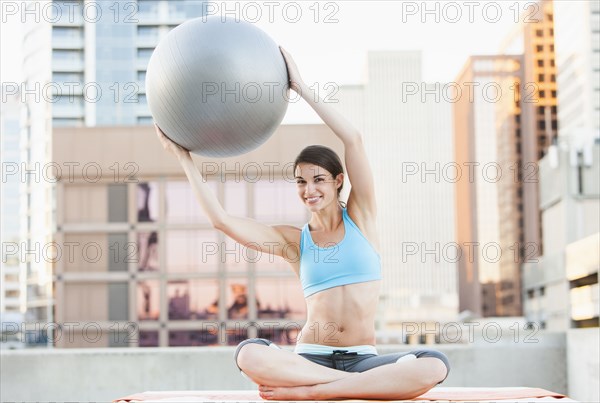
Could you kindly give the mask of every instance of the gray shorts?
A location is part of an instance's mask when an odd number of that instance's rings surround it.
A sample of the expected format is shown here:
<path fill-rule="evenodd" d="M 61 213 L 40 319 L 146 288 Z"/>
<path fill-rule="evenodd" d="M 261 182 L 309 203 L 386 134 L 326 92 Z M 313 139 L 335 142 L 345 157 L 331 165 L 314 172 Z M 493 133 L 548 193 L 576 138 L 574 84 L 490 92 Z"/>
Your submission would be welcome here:
<path fill-rule="evenodd" d="M 363 372 L 379 366 L 395 363 L 400 358 L 409 354 L 414 354 L 417 358 L 428 357 L 438 358 L 443 362 L 447 369 L 447 374 L 445 378 L 437 384 L 442 383 L 448 376 L 450 369 L 449 361 L 445 354 L 435 350 L 425 349 L 420 349 L 408 352 L 379 355 L 375 354 L 364 354 L 350 353 L 346 350 L 336 350 L 331 354 L 313 354 L 299 353 L 299 355 L 315 363 L 326 367 L 349 372 Z M 251 343 L 260 344 L 273 347 L 281 348 L 268 339 L 258 338 L 252 338 L 243 341 L 238 345 L 234 355 L 234 358 L 237 366 L 237 357 L 242 346 Z"/>

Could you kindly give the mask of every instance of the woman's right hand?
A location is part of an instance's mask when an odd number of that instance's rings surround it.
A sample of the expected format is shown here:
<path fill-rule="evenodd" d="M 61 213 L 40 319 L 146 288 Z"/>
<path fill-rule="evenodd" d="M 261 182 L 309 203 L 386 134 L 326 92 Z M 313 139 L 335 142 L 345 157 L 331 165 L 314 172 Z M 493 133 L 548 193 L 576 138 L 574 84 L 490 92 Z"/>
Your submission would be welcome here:
<path fill-rule="evenodd" d="M 190 151 L 177 144 L 167 137 L 164 132 L 160 129 L 156 123 L 154 125 L 159 140 L 165 149 L 175 155 L 179 159 L 183 158 L 190 157 Z"/>

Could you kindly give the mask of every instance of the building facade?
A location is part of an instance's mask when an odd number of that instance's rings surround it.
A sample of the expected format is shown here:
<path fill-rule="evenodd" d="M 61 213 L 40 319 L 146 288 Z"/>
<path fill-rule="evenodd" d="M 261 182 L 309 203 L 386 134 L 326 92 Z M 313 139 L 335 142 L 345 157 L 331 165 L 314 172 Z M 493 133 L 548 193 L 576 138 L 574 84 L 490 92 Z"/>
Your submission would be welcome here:
<path fill-rule="evenodd" d="M 57 188 L 53 178 L 52 141 L 52 128 L 147 124 L 151 122 L 149 110 L 145 100 L 144 80 L 147 63 L 154 47 L 169 30 L 188 19 L 202 15 L 203 1 L 134 1 L 90 2 L 86 0 L 23 2 L 18 5 L 24 8 L 25 21 L 23 43 L 23 88 L 21 100 L 23 107 L 21 146 L 22 176 L 20 233 L 23 255 L 20 272 L 25 279 L 26 285 L 22 294 L 25 319 L 35 330 L 38 323 L 53 321 L 53 303 L 52 264 L 43 258 L 44 250 L 51 245 L 56 227 Z M 41 331 L 31 344 L 52 344 Z"/>
<path fill-rule="evenodd" d="M 558 135 L 562 137 L 568 137 L 576 135 L 581 129 L 596 134 L 600 129 L 600 29 L 600 3 L 593 1 L 554 1 L 557 76 L 559 111 Z"/>
<path fill-rule="evenodd" d="M 599 326 L 598 311 L 598 269 L 600 265 L 599 250 L 600 214 L 600 142 L 599 137 L 587 146 L 585 152 L 588 156 L 584 159 L 583 152 L 574 152 L 578 147 L 562 139 L 557 146 L 552 146 L 550 152 L 540 162 L 540 206 L 545 227 L 553 229 L 544 232 L 545 253 L 534 262 L 524 264 L 524 315 L 529 322 L 552 331 L 565 331 L 571 328 Z"/>
<path fill-rule="evenodd" d="M 496 56 L 471 56 L 456 80 L 459 87 L 465 94 L 454 105 L 454 123 L 455 163 L 466 172 L 456 183 L 456 210 L 457 240 L 467 257 L 459 261 L 459 279 L 460 311 L 467 310 L 483 316 L 519 316 L 519 298 L 514 297 L 520 293 L 518 262 L 514 258 L 514 245 L 521 237 L 522 225 L 521 212 L 517 206 L 522 203 L 519 178 L 515 179 L 515 166 L 520 162 L 520 106 L 518 94 L 523 75 L 522 66 L 523 60 L 520 55 L 500 55 Z M 482 289 L 486 289 L 484 300 L 489 300 L 493 291 L 496 299 L 494 304 L 482 304 Z M 497 286 L 488 286 L 491 282 Z"/>
<path fill-rule="evenodd" d="M 20 185 L 20 173 L 21 159 L 19 147 L 20 129 L 20 94 L 8 95 L 4 86 L 1 88 L 2 108 L 0 112 L 0 148 L 2 152 L 2 175 L 0 209 L 0 227 L 2 243 L 2 262 L 0 272 L 0 313 L 21 313 L 22 304 L 21 297 L 21 288 L 25 286 L 24 279 L 20 272 L 19 253 L 20 225 L 19 221 L 20 203 L 19 197 Z"/>

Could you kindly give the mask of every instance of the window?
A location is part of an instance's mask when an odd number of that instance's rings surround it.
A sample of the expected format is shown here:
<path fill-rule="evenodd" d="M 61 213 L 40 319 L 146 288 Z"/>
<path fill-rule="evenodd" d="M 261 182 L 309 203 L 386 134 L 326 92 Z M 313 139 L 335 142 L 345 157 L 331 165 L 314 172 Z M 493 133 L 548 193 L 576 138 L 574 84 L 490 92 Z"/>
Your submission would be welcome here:
<path fill-rule="evenodd" d="M 540 59 L 540 60 L 537 61 L 538 68 L 539 67 L 543 67 L 544 65 L 544 61 Z"/>
<path fill-rule="evenodd" d="M 214 320 L 218 318 L 219 287 L 216 279 L 197 279 L 192 280 L 170 280 L 167 285 L 168 315 L 168 320 Z"/>
<path fill-rule="evenodd" d="M 547 129 L 546 128 L 546 126 L 545 121 L 538 121 L 538 129 L 543 130 Z"/>
<path fill-rule="evenodd" d="M 245 180 L 240 181 L 227 181 L 224 185 L 224 208 L 229 214 L 241 217 L 248 217 L 247 204 L 247 184 Z"/>
<path fill-rule="evenodd" d="M 166 198 L 165 205 L 167 223 L 177 224 L 194 223 L 209 223 L 208 217 L 205 214 L 199 204 L 188 181 L 171 181 L 166 184 Z M 206 183 L 212 192 L 217 195 L 217 181 L 208 181 Z"/>
<path fill-rule="evenodd" d="M 153 52 L 153 49 L 149 48 L 139 48 L 137 51 L 137 56 L 139 59 L 146 60 L 148 61 L 150 58 Z"/>
<path fill-rule="evenodd" d="M 237 259 L 239 260 L 243 258 L 241 247 L 236 242 L 237 249 L 227 249 L 225 242 L 219 242 L 218 233 L 212 229 L 208 230 L 167 230 L 166 235 L 166 271 L 170 273 L 217 273 L 219 262 L 224 262 L 230 259 Z"/>
<path fill-rule="evenodd" d="M 159 336 L 158 331 L 140 331 L 139 334 L 139 347 L 158 347 L 159 345 Z"/>
<path fill-rule="evenodd" d="M 546 94 L 545 95 L 545 90 L 540 90 L 539 92 L 539 96 L 542 98 L 544 98 Z"/>
<path fill-rule="evenodd" d="M 159 280 L 145 280 L 143 281 L 139 281 L 137 285 L 137 320 L 141 321 L 148 320 L 159 320 L 160 298 L 160 285 Z"/>
<path fill-rule="evenodd" d="M 108 222 L 128 222 L 128 203 L 127 184 L 108 184 Z"/>
<path fill-rule="evenodd" d="M 114 272 L 128 272 L 128 262 L 130 259 L 132 252 L 131 248 L 128 242 L 128 233 L 109 233 L 108 236 L 108 270 Z"/>
<path fill-rule="evenodd" d="M 537 30 L 536 31 L 536 36 L 538 37 L 542 37 L 543 35 L 543 30 L 539 29 Z"/>
<path fill-rule="evenodd" d="M 536 48 L 537 51 L 539 52 L 543 51 L 543 45 L 537 45 Z"/>
<path fill-rule="evenodd" d="M 256 280 L 256 298 L 258 302 L 258 307 L 257 311 L 258 319 L 283 319 L 300 320 L 304 318 L 306 311 L 302 291 L 302 287 L 295 276 L 279 278 L 266 278 L 258 277 Z"/>
<path fill-rule="evenodd" d="M 156 222 L 158 219 L 158 183 L 154 182 L 149 182 L 147 183 L 139 183 L 137 187 L 137 207 L 138 211 L 137 216 L 138 222 Z"/>
<path fill-rule="evenodd" d="M 139 271 L 159 271 L 159 239 L 157 231 L 151 231 L 149 232 L 139 232 L 137 235 L 137 246 L 136 253 L 137 251 L 136 261 Z"/>
<path fill-rule="evenodd" d="M 544 81 L 544 74 L 539 74 L 538 77 L 538 81 L 540 81 L 540 82 Z"/>
<path fill-rule="evenodd" d="M 169 335 L 168 346 L 202 346 L 219 345 L 218 329 L 216 329 L 206 326 L 199 330 L 175 330 L 169 331 Z M 248 337 L 244 337 L 245 340 Z"/>
<path fill-rule="evenodd" d="M 83 52 L 78 50 L 56 50 L 56 49 L 52 51 L 52 55 L 54 60 L 65 61 L 83 61 Z"/>
<path fill-rule="evenodd" d="M 556 90 L 552 90 L 551 92 L 551 96 L 554 98 L 558 97 L 557 96 L 557 92 Z"/>

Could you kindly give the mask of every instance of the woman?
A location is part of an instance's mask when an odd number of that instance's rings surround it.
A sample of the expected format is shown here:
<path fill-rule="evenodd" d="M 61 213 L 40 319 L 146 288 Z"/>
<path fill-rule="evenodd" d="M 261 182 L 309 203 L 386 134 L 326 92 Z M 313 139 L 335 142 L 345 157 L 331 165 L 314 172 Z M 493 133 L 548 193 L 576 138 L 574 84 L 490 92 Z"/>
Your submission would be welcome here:
<path fill-rule="evenodd" d="M 343 143 L 346 165 L 352 186 L 346 206 L 338 200 L 344 177 L 341 162 L 335 153 L 326 147 L 309 146 L 297 158 L 294 169 L 299 199 L 311 213 L 311 219 L 302 229 L 287 225 L 267 226 L 248 219 L 229 216 L 203 181 L 187 150 L 170 141 L 157 126 L 157 133 L 164 147 L 178 157 L 199 201 L 214 227 L 243 245 L 282 257 L 288 261 L 302 282 L 307 306 L 307 321 L 300 335 L 294 352 L 281 349 L 269 340 L 256 338 L 240 342 L 235 353 L 236 363 L 244 375 L 259 385 L 260 396 L 265 399 L 312 400 L 342 398 L 383 399 L 408 399 L 421 395 L 445 379 L 450 368 L 445 354 L 431 350 L 420 350 L 403 353 L 378 355 L 375 346 L 374 323 L 380 288 L 381 272 L 378 237 L 375 226 L 376 204 L 373 179 L 360 134 L 329 105 L 321 100 L 315 101 L 290 55 L 282 49 L 287 65 L 291 87 L 313 108 Z M 260 245 L 270 245 L 262 250 Z"/>

